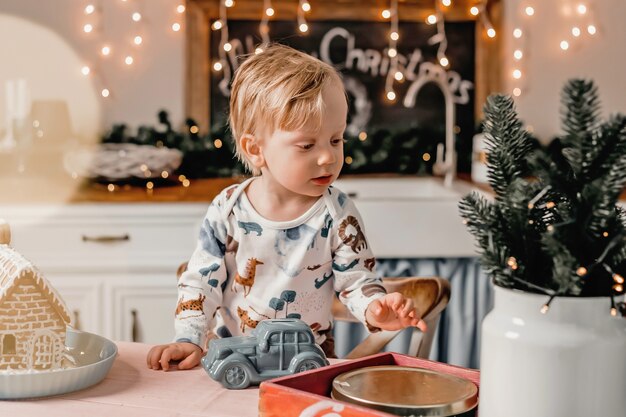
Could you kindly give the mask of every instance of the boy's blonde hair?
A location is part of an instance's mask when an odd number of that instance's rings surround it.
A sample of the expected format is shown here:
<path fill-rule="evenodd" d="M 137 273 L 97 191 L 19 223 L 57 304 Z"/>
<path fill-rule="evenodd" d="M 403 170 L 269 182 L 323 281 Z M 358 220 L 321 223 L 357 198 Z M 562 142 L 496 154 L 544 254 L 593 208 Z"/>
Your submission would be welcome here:
<path fill-rule="evenodd" d="M 254 176 L 261 174 L 245 157 L 240 147 L 240 139 L 243 134 L 257 135 L 274 131 L 278 129 L 287 130 L 298 130 L 313 119 L 320 126 L 323 105 L 322 96 L 322 88 L 333 80 L 337 80 L 343 86 L 339 73 L 331 66 L 311 56 L 287 46 L 275 44 L 268 47 L 262 52 L 246 59 L 236 72 L 231 89 L 229 122 L 236 148 L 236 155 Z"/>

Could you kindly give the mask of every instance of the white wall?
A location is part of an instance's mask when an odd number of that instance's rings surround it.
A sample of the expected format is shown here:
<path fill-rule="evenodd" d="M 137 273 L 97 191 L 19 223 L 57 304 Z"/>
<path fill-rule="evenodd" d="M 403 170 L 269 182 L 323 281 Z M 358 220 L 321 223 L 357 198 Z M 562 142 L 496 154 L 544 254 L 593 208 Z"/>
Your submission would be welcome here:
<path fill-rule="evenodd" d="M 11 15 L 36 23 L 55 32 L 70 45 L 85 64 L 97 67 L 98 73 L 93 76 L 93 87 L 97 93 L 104 85 L 111 90 L 111 96 L 106 99 L 99 97 L 102 113 L 100 130 L 110 127 L 112 123 L 125 122 L 132 126 L 156 123 L 156 113 L 162 108 L 168 110 L 174 123 L 179 123 L 183 121 L 184 75 L 184 31 L 172 32 L 171 27 L 172 22 L 184 20 L 176 12 L 176 7 L 182 1 L 172 0 L 95 0 L 90 3 L 101 5 L 101 30 L 88 35 L 81 30 L 86 20 L 83 7 L 90 2 L 83 0 L 0 0 L 0 14 Z M 113 53 L 108 59 L 99 59 L 99 46 L 106 40 L 112 45 Z M 140 48 L 134 47 L 132 41 L 137 27 L 145 41 Z M 136 7 L 143 15 L 142 23 L 138 24 L 132 21 L 131 13 Z M 123 58 L 130 52 L 136 59 L 131 67 L 124 65 Z M 11 57 L 2 56 L 2 67 L 11 67 Z M 41 92 L 34 88 L 31 94 L 35 100 Z M 80 66 L 70 70 L 80 72 Z M 13 39 L 17 44 L 24 39 Z M 57 81 L 51 76 L 50 84 Z M 42 66 L 41 71 L 45 72 L 46 68 Z M 0 90 L 4 89 L 1 82 Z"/>
<path fill-rule="evenodd" d="M 522 67 L 524 74 L 523 94 L 516 99 L 518 110 L 523 121 L 533 127 L 535 133 L 543 140 L 550 139 L 561 132 L 559 108 L 560 91 L 566 80 L 573 77 L 583 77 L 593 79 L 598 86 L 604 115 L 617 112 L 626 113 L 626 13 L 626 0 L 582 0 L 578 1 L 554 0 L 505 0 L 505 53 L 506 61 L 504 74 L 509 94 L 515 84 L 511 75 L 514 65 L 512 44 L 514 40 L 511 35 L 514 27 L 526 27 L 527 36 Z M 587 4 L 598 28 L 595 38 L 586 37 L 565 52 L 560 49 L 560 41 L 566 36 L 570 39 L 569 32 L 577 17 L 567 15 L 566 5 Z M 522 17 L 521 8 L 531 4 L 535 9 L 535 15 L 531 17 Z"/>

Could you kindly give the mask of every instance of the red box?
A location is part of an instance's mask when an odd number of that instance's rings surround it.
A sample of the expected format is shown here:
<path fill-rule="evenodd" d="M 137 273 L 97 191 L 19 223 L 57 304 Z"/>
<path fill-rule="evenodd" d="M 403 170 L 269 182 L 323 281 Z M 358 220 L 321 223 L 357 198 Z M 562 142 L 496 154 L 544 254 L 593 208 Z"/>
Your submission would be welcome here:
<path fill-rule="evenodd" d="M 427 360 L 391 352 L 386 352 L 358 359 L 339 363 L 317 369 L 262 382 L 260 386 L 259 415 L 265 417 L 291 416 L 296 417 L 393 417 L 391 414 L 332 399 L 330 395 L 333 379 L 344 372 L 368 366 L 385 365 L 396 365 L 428 369 L 460 377 L 469 380 L 479 387 L 480 371 Z"/>

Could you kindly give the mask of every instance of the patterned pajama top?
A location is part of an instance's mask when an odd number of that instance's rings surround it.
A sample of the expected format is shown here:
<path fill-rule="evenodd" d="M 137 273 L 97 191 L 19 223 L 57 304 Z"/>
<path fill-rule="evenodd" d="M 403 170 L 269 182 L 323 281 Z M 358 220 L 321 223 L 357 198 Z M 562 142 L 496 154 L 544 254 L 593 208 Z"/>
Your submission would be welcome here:
<path fill-rule="evenodd" d="M 187 341 L 205 348 L 208 335 L 213 333 L 220 337 L 247 335 L 262 319 L 291 317 L 303 319 L 315 333 L 317 343 L 321 345 L 332 326 L 331 307 L 334 293 L 338 293 L 340 299 L 356 317 L 372 331 L 365 319 L 365 311 L 370 302 L 386 294 L 381 282 L 374 273 L 375 259 L 364 234 L 362 220 L 353 202 L 341 191 L 331 186 L 307 212 L 292 221 L 279 222 L 267 220 L 258 214 L 249 201 L 244 191 L 254 177 L 240 184 L 226 188 L 211 202 L 202 224 L 196 249 L 178 283 L 178 303 L 175 317 L 176 341 Z"/>

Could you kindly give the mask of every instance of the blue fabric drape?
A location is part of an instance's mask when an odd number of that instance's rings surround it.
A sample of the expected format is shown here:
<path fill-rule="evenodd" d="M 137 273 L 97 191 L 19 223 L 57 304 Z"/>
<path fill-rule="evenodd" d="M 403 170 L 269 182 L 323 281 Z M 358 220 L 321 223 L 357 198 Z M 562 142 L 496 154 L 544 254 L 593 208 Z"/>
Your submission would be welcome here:
<path fill-rule="evenodd" d="M 477 258 L 421 258 L 419 259 L 377 259 L 377 273 L 382 277 L 429 276 L 437 276 L 448 279 L 451 285 L 451 296 L 449 304 L 442 314 L 432 347 L 430 359 L 470 368 L 479 368 L 480 325 L 484 317 L 493 307 L 493 286 L 481 268 Z M 357 344 L 367 336 L 367 332 L 360 324 L 337 322 L 334 329 L 336 343 L 335 348 L 338 356 L 343 357 Z M 384 350 L 406 353 L 410 342 L 410 333 L 405 331 L 391 342 Z"/>

